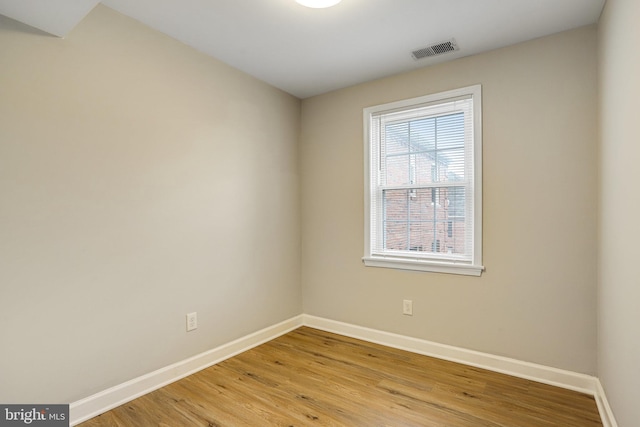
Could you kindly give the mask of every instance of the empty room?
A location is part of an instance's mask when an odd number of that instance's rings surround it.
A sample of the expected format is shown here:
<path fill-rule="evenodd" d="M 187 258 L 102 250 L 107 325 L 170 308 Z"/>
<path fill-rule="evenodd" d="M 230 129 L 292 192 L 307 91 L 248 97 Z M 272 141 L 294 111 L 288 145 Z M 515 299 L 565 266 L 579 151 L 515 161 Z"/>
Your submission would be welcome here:
<path fill-rule="evenodd" d="M 640 98 L 640 3 L 636 0 L 181 0 L 0 0 L 0 426 L 343 426 L 640 427 L 640 284 L 634 267 L 640 254 L 635 238 L 640 239 L 640 132 L 637 103 Z"/>

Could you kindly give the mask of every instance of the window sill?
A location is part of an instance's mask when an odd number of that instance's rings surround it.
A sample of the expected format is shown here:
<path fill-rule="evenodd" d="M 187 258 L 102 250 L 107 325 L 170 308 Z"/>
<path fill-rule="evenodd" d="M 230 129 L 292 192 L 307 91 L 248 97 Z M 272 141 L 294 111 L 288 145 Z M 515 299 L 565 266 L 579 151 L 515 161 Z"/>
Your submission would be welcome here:
<path fill-rule="evenodd" d="M 364 266 L 374 267 L 391 268 L 405 270 L 432 272 L 463 275 L 480 276 L 484 270 L 484 266 L 447 262 L 438 262 L 422 260 L 394 258 L 374 257 L 363 257 Z"/>

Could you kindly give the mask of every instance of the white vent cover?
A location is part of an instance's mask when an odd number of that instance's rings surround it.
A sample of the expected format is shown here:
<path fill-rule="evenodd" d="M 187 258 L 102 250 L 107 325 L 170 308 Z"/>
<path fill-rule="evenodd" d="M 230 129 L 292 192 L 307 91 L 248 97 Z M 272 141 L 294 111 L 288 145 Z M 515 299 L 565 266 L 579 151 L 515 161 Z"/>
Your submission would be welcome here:
<path fill-rule="evenodd" d="M 412 57 L 416 60 L 428 57 L 444 54 L 450 52 L 460 50 L 454 38 L 450 40 L 438 43 L 422 48 L 412 51 Z"/>

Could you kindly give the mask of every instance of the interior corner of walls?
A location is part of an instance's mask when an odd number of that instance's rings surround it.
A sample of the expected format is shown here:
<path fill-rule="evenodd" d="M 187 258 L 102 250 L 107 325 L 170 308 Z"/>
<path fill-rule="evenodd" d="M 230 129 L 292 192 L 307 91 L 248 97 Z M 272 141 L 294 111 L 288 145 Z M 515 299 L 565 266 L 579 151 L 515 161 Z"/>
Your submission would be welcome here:
<path fill-rule="evenodd" d="M 600 380 L 601 379 L 596 379 L 596 392 L 594 396 L 601 418 L 604 427 L 618 427 L 616 420 L 611 407 L 609 403 L 604 389 Z"/>

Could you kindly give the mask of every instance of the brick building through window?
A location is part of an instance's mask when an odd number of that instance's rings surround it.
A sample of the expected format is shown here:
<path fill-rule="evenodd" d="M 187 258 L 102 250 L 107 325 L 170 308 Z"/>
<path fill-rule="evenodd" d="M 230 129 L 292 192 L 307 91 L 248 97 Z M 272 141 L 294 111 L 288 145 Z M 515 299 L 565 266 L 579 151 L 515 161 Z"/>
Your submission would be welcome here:
<path fill-rule="evenodd" d="M 461 163 L 464 156 L 464 115 L 460 113 L 446 115 L 385 125 L 385 142 L 382 148 L 384 176 L 387 185 L 409 185 L 413 188 L 389 189 L 383 191 L 384 221 L 384 248 L 389 250 L 460 254 L 465 253 L 465 187 L 450 184 L 462 179 Z M 444 186 L 437 185 L 446 182 Z"/>

